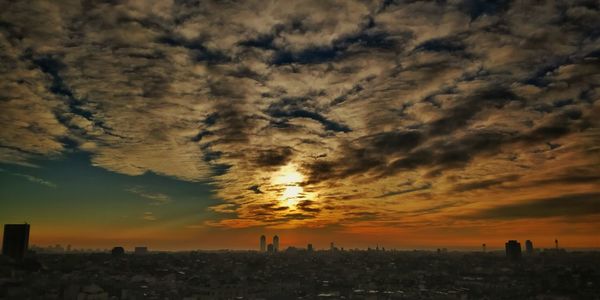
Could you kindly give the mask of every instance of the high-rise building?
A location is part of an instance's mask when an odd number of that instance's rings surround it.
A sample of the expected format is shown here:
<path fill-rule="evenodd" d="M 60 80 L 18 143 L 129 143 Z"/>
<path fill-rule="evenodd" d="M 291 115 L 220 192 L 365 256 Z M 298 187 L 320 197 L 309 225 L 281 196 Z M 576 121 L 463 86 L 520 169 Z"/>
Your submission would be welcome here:
<path fill-rule="evenodd" d="M 526 252 L 527 255 L 533 255 L 534 250 L 532 241 L 530 240 L 526 240 L 525 244 Z"/>
<path fill-rule="evenodd" d="M 482 245 L 482 251 L 485 252 L 486 252 L 486 245 L 484 242 Z"/>
<path fill-rule="evenodd" d="M 558 239 L 555 239 L 555 250 L 557 250 L 558 252 L 559 247 L 558 243 Z"/>
<path fill-rule="evenodd" d="M 272 253 L 275 252 L 273 244 L 272 245 L 271 243 L 267 245 L 267 251 L 268 253 Z"/>
<path fill-rule="evenodd" d="M 2 249 L 2 255 L 6 255 L 15 259 L 22 259 L 28 249 L 29 235 L 30 229 L 30 225 L 25 223 L 26 224 L 4 224 L 4 231 Z"/>
<path fill-rule="evenodd" d="M 279 238 L 276 234 L 273 238 L 273 252 L 278 252 L 279 250 Z"/>
<path fill-rule="evenodd" d="M 330 245 L 330 249 L 331 251 L 335 250 L 334 242 L 331 242 Z"/>
<path fill-rule="evenodd" d="M 260 240 L 260 250 L 261 252 L 265 252 L 267 250 L 266 247 L 266 237 L 265 235 L 261 235 Z"/>
<path fill-rule="evenodd" d="M 519 242 L 515 240 L 510 240 L 506 243 L 505 244 L 506 256 L 511 259 L 517 259 L 521 258 L 521 246 Z"/>
<path fill-rule="evenodd" d="M 312 252 L 313 250 L 313 245 L 309 243 L 307 246 L 307 251 Z"/>

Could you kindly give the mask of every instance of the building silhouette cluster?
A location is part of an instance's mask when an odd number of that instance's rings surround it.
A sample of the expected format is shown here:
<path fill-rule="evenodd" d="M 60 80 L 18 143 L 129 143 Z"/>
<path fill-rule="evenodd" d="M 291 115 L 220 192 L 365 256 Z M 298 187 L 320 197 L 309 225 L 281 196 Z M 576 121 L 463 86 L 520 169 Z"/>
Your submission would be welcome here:
<path fill-rule="evenodd" d="M 266 237 L 265 235 L 261 235 L 259 243 L 260 244 L 259 249 L 260 252 L 266 252 L 271 253 L 278 252 L 279 250 L 279 238 L 277 235 L 273 236 L 272 241 L 272 243 L 266 244 Z"/>
<path fill-rule="evenodd" d="M 566 252 L 565 249 L 558 248 L 558 239 L 555 239 L 554 244 L 555 242 L 555 247 L 553 248 L 535 249 L 534 246 L 533 241 L 529 240 L 525 240 L 525 256 L 533 256 L 540 252 L 538 251 L 543 251 L 543 253 L 559 253 Z M 506 257 L 513 260 L 517 260 L 523 257 L 521 245 L 517 240 L 510 240 L 505 243 L 505 249 Z M 485 253 L 485 247 L 484 250 Z"/>
<path fill-rule="evenodd" d="M 566 253 L 555 239 L 555 246 L 549 249 L 535 249 L 531 239 L 524 242 L 523 259 L 520 241 L 512 240 L 505 243 L 506 255 L 501 251 L 485 251 L 485 244 L 481 244 L 484 251 L 459 252 L 442 248 L 437 251 L 408 251 L 388 250 L 378 245 L 367 250 L 337 248 L 332 241 L 327 248 L 317 251 L 310 242 L 305 249 L 290 247 L 281 252 L 279 236 L 273 236 L 270 244 L 264 234 L 260 238 L 259 251 L 234 251 L 230 250 L 173 252 L 169 253 L 150 252 L 146 246 L 138 246 L 127 251 L 121 246 L 89 253 L 55 245 L 40 249 L 51 249 L 37 253 L 33 245 L 28 252 L 30 225 L 26 224 L 7 224 L 4 228 L 2 251 L 3 255 L 0 259 L 0 299 L 93 299 L 100 300 L 119 299 L 124 300 L 147 299 L 423 299 L 596 299 L 600 292 L 600 254 L 596 251 Z M 280 252 L 275 255 L 265 255 L 261 252 Z M 499 259 L 505 255 L 512 260 Z M 517 264 L 509 262 L 520 258 Z"/>

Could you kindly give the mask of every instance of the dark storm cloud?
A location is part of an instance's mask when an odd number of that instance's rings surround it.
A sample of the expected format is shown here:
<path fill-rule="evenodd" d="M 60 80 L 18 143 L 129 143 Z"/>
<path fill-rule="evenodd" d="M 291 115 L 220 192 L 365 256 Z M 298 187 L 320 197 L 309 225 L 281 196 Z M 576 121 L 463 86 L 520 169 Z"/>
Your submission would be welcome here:
<path fill-rule="evenodd" d="M 559 217 L 575 217 L 589 215 L 600 214 L 600 193 L 586 193 L 582 194 L 573 194 L 563 195 L 551 198 L 545 198 L 528 200 L 521 203 L 502 205 L 481 211 L 467 217 L 473 219 L 517 219 L 536 218 Z"/>
<path fill-rule="evenodd" d="M 472 20 L 485 15 L 493 15 L 498 14 L 507 10 L 510 6 L 511 0 L 503 0 L 491 2 L 487 1 L 477 0 L 465 0 L 460 3 L 458 7 L 465 12 L 470 16 Z"/>
<path fill-rule="evenodd" d="M 427 190 L 431 188 L 431 184 L 424 184 L 423 186 L 410 188 L 396 191 L 388 192 L 378 196 L 375 198 L 384 198 L 392 196 L 400 195 L 414 192 L 418 191 Z"/>
<path fill-rule="evenodd" d="M 444 116 L 430 124 L 430 135 L 439 135 L 448 134 L 466 125 L 477 113 L 490 106 L 498 108 L 502 108 L 508 101 L 517 99 L 517 97 L 510 89 L 497 86 L 493 86 L 475 92 L 474 94 L 467 96 L 465 100 L 460 102 L 446 111 Z"/>
<path fill-rule="evenodd" d="M 311 105 L 311 101 L 309 98 L 301 97 L 299 98 L 286 98 L 279 102 L 271 105 L 266 112 L 271 116 L 279 119 L 285 122 L 290 119 L 297 118 L 308 118 L 321 123 L 325 130 L 329 130 L 337 132 L 348 132 L 352 129 L 345 125 L 328 119 L 319 113 L 307 110 L 305 105 Z"/>
<path fill-rule="evenodd" d="M 288 147 L 281 147 L 279 148 L 271 149 L 259 151 L 255 163 L 260 167 L 273 167 L 280 166 L 284 165 L 288 163 L 292 157 L 293 153 L 292 149 Z"/>
<path fill-rule="evenodd" d="M 454 191 L 459 192 L 465 192 L 474 190 L 487 189 L 494 186 L 501 185 L 508 182 L 514 181 L 522 177 L 518 175 L 510 175 L 508 176 L 500 177 L 492 179 L 476 181 L 468 182 L 457 185 L 453 188 Z"/>
<path fill-rule="evenodd" d="M 309 213 L 317 213 L 321 211 L 321 209 L 317 207 L 314 206 L 318 204 L 314 201 L 308 200 L 301 200 L 297 205 L 298 208 L 303 211 Z"/>
<path fill-rule="evenodd" d="M 257 194 L 263 194 L 263 192 L 261 191 L 259 186 L 258 185 L 254 185 L 248 188 L 248 190 L 250 190 Z"/>

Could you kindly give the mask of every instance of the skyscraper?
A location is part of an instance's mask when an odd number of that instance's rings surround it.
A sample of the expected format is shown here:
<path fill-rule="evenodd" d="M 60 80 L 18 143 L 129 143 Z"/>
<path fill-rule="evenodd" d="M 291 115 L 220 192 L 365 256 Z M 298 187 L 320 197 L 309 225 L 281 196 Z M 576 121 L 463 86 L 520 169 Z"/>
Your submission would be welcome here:
<path fill-rule="evenodd" d="M 313 250 L 313 246 L 310 242 L 307 246 L 307 251 L 312 252 Z"/>
<path fill-rule="evenodd" d="M 265 252 L 267 250 L 266 247 L 266 237 L 265 235 L 261 235 L 260 240 L 260 250 L 261 252 Z"/>
<path fill-rule="evenodd" d="M 273 250 L 274 252 L 278 252 L 279 250 L 279 238 L 276 234 L 273 238 Z"/>
<path fill-rule="evenodd" d="M 274 248 L 273 243 L 272 245 L 271 243 L 267 245 L 267 252 L 272 253 L 274 252 Z"/>
<path fill-rule="evenodd" d="M 515 240 L 509 240 L 505 245 L 506 255 L 508 258 L 516 260 L 521 258 L 521 246 L 519 242 Z"/>
<path fill-rule="evenodd" d="M 534 252 L 533 245 L 533 244 L 531 240 L 526 240 L 525 244 L 526 250 L 526 254 L 529 255 L 533 255 L 533 250 Z"/>
<path fill-rule="evenodd" d="M 15 259 L 22 259 L 28 249 L 28 244 L 30 228 L 30 224 L 4 224 L 4 231 L 2 249 L 2 254 L 11 257 Z"/>

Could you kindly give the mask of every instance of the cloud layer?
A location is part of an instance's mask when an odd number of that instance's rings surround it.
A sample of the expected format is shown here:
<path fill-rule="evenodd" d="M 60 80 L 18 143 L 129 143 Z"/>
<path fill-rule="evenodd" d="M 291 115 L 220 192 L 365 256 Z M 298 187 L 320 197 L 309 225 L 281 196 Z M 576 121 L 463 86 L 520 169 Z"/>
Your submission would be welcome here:
<path fill-rule="evenodd" d="M 449 224 L 467 211 L 483 218 L 543 217 L 547 214 L 513 213 L 545 206 L 570 205 L 567 195 L 575 191 L 592 197 L 570 209 L 550 209 L 548 215 L 580 216 L 586 205 L 597 205 L 596 192 L 600 187 L 600 100 L 600 8 L 595 1 L 543 1 L 534 3 L 503 1 L 491 5 L 478 1 L 242 1 L 26 1 L 2 3 L 0 30 L 0 162 L 28 165 L 36 157 L 57 157 L 68 151 L 89 151 L 94 165 L 131 176 L 151 172 L 190 181 L 213 180 L 224 203 L 212 209 L 224 217 L 206 221 L 207 225 L 230 227 L 266 226 L 278 228 L 338 226 L 408 226 L 412 224 Z M 132 188 L 131 192 L 162 204 L 164 198 Z"/>

